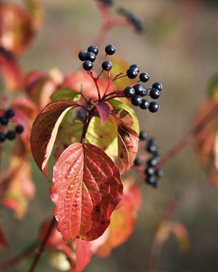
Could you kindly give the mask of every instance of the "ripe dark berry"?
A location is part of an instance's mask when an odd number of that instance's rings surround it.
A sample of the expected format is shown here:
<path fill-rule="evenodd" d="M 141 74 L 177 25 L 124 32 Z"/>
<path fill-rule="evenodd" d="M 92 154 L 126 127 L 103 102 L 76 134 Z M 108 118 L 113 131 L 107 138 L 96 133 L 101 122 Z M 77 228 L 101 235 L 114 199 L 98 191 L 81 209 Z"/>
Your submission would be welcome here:
<path fill-rule="evenodd" d="M 128 78 L 133 79 L 137 77 L 139 72 L 138 73 L 138 69 L 136 68 L 130 68 L 127 70 L 127 74 Z"/>
<path fill-rule="evenodd" d="M 5 136 L 8 140 L 14 140 L 16 138 L 16 134 L 15 131 L 9 130 L 8 130 Z"/>
<path fill-rule="evenodd" d="M 150 102 L 149 107 L 148 107 L 150 112 L 152 112 L 153 113 L 158 111 L 159 109 L 159 104 L 155 102 L 151 101 L 153 102 Z"/>
<path fill-rule="evenodd" d="M 155 188 L 159 187 L 160 185 L 160 180 L 156 178 L 155 180 L 151 185 Z"/>
<path fill-rule="evenodd" d="M 150 103 L 149 102 L 148 100 L 144 99 L 142 99 L 142 102 L 140 106 L 141 109 L 147 109 L 148 108 Z"/>
<path fill-rule="evenodd" d="M 158 177 L 162 177 L 163 175 L 163 170 L 161 169 L 157 169 L 155 173 L 156 176 Z"/>
<path fill-rule="evenodd" d="M 92 61 L 88 60 L 83 63 L 83 68 L 88 71 L 89 70 L 91 70 L 93 66 L 93 65 Z"/>
<path fill-rule="evenodd" d="M 5 134 L 2 132 L 0 132 L 0 143 L 4 142 L 5 140 Z"/>
<path fill-rule="evenodd" d="M 136 69 L 138 73 L 140 72 L 140 68 L 139 65 L 135 64 L 131 64 L 133 65 L 130 65 L 129 69 Z"/>
<path fill-rule="evenodd" d="M 139 76 L 140 81 L 145 82 L 147 82 L 148 81 L 150 77 L 148 73 L 143 72 L 143 74 L 142 72 Z"/>
<path fill-rule="evenodd" d="M 148 144 L 148 146 L 151 145 L 157 145 L 157 142 L 155 138 L 149 138 L 147 146 Z"/>
<path fill-rule="evenodd" d="M 158 156 L 155 156 L 151 158 L 147 161 L 147 165 L 153 167 L 157 165 L 160 159 Z"/>
<path fill-rule="evenodd" d="M 142 140 L 146 140 L 147 138 L 147 133 L 146 132 L 142 130 L 143 131 L 140 131 L 139 135 L 139 139 Z"/>
<path fill-rule="evenodd" d="M 147 151 L 150 153 L 156 153 L 158 151 L 158 147 L 155 145 L 148 145 L 147 147 Z"/>
<path fill-rule="evenodd" d="M 105 51 L 107 55 L 113 55 L 115 53 L 116 49 L 113 45 L 110 44 L 105 47 Z"/>
<path fill-rule="evenodd" d="M 131 101 L 134 106 L 140 106 L 142 102 L 142 97 L 138 95 L 134 95 L 133 97 L 132 95 Z"/>
<path fill-rule="evenodd" d="M 15 127 L 15 131 L 19 134 L 20 134 L 24 131 L 24 127 L 22 125 L 18 125 Z"/>
<path fill-rule="evenodd" d="M 10 109 L 7 109 L 5 113 L 5 117 L 9 119 L 13 117 L 14 117 L 15 113 L 15 112 L 12 108 L 8 108 Z"/>
<path fill-rule="evenodd" d="M 140 84 L 137 84 L 132 87 L 135 89 L 136 94 L 141 96 L 143 96 L 141 97 L 146 96 L 147 92 L 147 90 L 144 86 Z"/>
<path fill-rule="evenodd" d="M 149 94 L 152 99 L 158 99 L 160 96 L 160 91 L 157 89 L 153 88 L 151 89 Z"/>
<path fill-rule="evenodd" d="M 157 82 L 153 84 L 152 87 L 153 88 L 158 89 L 160 91 L 164 90 L 163 89 L 163 87 L 161 83 Z"/>
<path fill-rule="evenodd" d="M 78 56 L 81 61 L 85 61 L 86 60 L 86 56 L 87 52 L 88 51 L 82 50 L 80 51 Z"/>
<path fill-rule="evenodd" d="M 149 176 L 153 175 L 154 173 L 154 168 L 152 167 L 147 167 L 145 170 L 145 174 Z"/>
<path fill-rule="evenodd" d="M 99 2 L 106 6 L 112 6 L 114 4 L 114 0 L 98 0 Z"/>
<path fill-rule="evenodd" d="M 2 126 L 6 126 L 8 124 L 9 120 L 7 117 L 3 116 L 1 116 L 0 119 L 0 123 Z"/>
<path fill-rule="evenodd" d="M 156 180 L 155 176 L 151 176 L 153 175 L 146 177 L 146 183 L 151 184 L 149 185 L 153 185 L 156 181 Z"/>
<path fill-rule="evenodd" d="M 142 160 L 138 157 L 136 157 L 134 161 L 134 165 L 137 166 L 141 166 L 142 164 Z"/>
<path fill-rule="evenodd" d="M 104 61 L 102 64 L 102 69 L 106 71 L 110 71 L 112 68 L 112 63 L 109 61 Z"/>
<path fill-rule="evenodd" d="M 97 55 L 99 51 L 97 46 L 96 45 L 93 45 L 89 46 L 87 50 L 88 52 L 92 52 L 96 55 Z"/>
<path fill-rule="evenodd" d="M 134 94 L 135 96 L 135 89 L 133 87 L 127 86 L 124 90 L 124 92 L 125 96 L 129 98 L 133 96 Z"/>
<path fill-rule="evenodd" d="M 95 61 L 96 57 L 95 53 L 91 52 L 87 52 L 85 57 L 87 61 L 88 60 L 89 60 L 93 62 Z"/>

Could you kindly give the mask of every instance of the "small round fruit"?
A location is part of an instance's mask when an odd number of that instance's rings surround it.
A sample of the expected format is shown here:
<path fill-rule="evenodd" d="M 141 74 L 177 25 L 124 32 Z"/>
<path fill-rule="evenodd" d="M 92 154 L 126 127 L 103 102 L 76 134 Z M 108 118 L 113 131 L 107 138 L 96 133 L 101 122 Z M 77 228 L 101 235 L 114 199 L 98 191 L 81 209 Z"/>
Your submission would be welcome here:
<path fill-rule="evenodd" d="M 23 125 L 18 125 L 15 127 L 15 131 L 19 134 L 21 134 L 24 130 L 24 129 Z"/>
<path fill-rule="evenodd" d="M 139 77 L 140 81 L 145 82 L 147 82 L 148 81 L 150 77 L 148 73 L 144 72 L 140 74 Z"/>
<path fill-rule="evenodd" d="M 159 89 L 157 90 L 162 91 L 163 89 L 163 87 L 161 83 L 157 82 L 155 82 L 152 86 L 152 88 Z"/>
<path fill-rule="evenodd" d="M 90 61 L 94 62 L 96 58 L 96 54 L 92 52 L 87 52 L 86 55 L 86 60 L 90 60 Z"/>
<path fill-rule="evenodd" d="M 130 65 L 129 69 L 136 69 L 138 73 L 140 72 L 140 68 L 139 65 L 135 64 L 131 64 L 133 65 Z"/>
<path fill-rule="evenodd" d="M 4 116 L 1 116 L 0 119 L 0 123 L 2 126 L 6 126 L 8 124 L 9 120 L 9 119 Z"/>
<path fill-rule="evenodd" d="M 80 51 L 78 56 L 81 61 L 85 61 L 86 60 L 86 56 L 87 52 L 88 51 L 82 50 Z"/>
<path fill-rule="evenodd" d="M 132 95 L 131 101 L 134 106 L 140 106 L 142 102 L 142 97 L 138 95 L 134 95 L 133 97 Z"/>
<path fill-rule="evenodd" d="M 127 74 L 128 78 L 133 79 L 137 77 L 138 75 L 138 70 L 135 68 L 130 68 L 127 70 Z"/>
<path fill-rule="evenodd" d="M 149 107 L 148 107 L 150 112 L 152 112 L 153 113 L 158 111 L 159 109 L 159 104 L 155 102 L 151 101 L 153 102 L 150 102 Z"/>
<path fill-rule="evenodd" d="M 158 156 L 155 156 L 151 158 L 147 161 L 147 165 L 153 167 L 157 165 L 159 163 L 160 159 Z"/>
<path fill-rule="evenodd" d="M 110 71 L 112 68 L 112 63 L 109 61 L 104 61 L 102 64 L 102 69 L 106 71 Z"/>
<path fill-rule="evenodd" d="M 127 98 L 129 98 L 133 96 L 134 94 L 135 96 L 135 89 L 132 87 L 128 86 L 124 89 L 124 93 Z"/>
<path fill-rule="evenodd" d="M 156 153 L 157 150 L 158 152 L 158 147 L 155 145 L 148 145 L 147 147 L 147 151 L 150 153 Z"/>
<path fill-rule="evenodd" d="M 92 52 L 96 55 L 97 55 L 99 51 L 97 46 L 96 45 L 93 45 L 89 46 L 87 50 L 88 52 Z"/>
<path fill-rule="evenodd" d="M 93 65 L 92 61 L 88 60 L 83 63 L 83 68 L 87 71 L 91 70 L 93 66 Z"/>
<path fill-rule="evenodd" d="M 148 100 L 144 99 L 142 99 L 142 104 L 141 102 L 140 108 L 144 110 L 147 109 L 148 109 L 149 105 L 150 104 Z"/>
<path fill-rule="evenodd" d="M 105 51 L 107 55 L 112 55 L 116 52 L 116 48 L 111 44 L 110 44 L 105 47 Z"/>
<path fill-rule="evenodd" d="M 142 97 L 146 96 L 147 92 L 147 90 L 144 86 L 140 84 L 137 84 L 132 87 L 135 89 L 136 94 L 142 96 Z"/>
<path fill-rule="evenodd" d="M 146 177 L 146 183 L 150 185 L 153 185 L 156 181 L 156 180 L 155 176 L 151 176 L 153 175 Z"/>
<path fill-rule="evenodd" d="M 5 140 L 5 134 L 2 132 L 0 132 L 0 143 L 4 142 Z"/>
<path fill-rule="evenodd" d="M 15 116 L 15 112 L 12 108 L 8 108 L 10 109 L 7 109 L 5 113 L 5 117 L 9 119 Z"/>
<path fill-rule="evenodd" d="M 134 161 L 134 165 L 137 166 L 141 166 L 142 164 L 142 160 L 138 157 L 136 157 Z"/>
<path fill-rule="evenodd" d="M 146 140 L 147 138 L 147 133 L 145 131 L 141 130 L 139 134 L 139 139 L 142 140 Z"/>
<path fill-rule="evenodd" d="M 145 170 L 145 174 L 149 176 L 152 176 L 154 173 L 154 168 L 152 167 L 147 167 Z"/>
<path fill-rule="evenodd" d="M 160 91 L 158 89 L 154 88 L 151 89 L 149 94 L 152 99 L 158 99 L 160 96 Z"/>
<path fill-rule="evenodd" d="M 8 130 L 5 136 L 8 140 L 14 140 L 16 137 L 16 132 L 12 130 Z"/>
<path fill-rule="evenodd" d="M 163 170 L 161 169 L 157 169 L 155 173 L 156 176 L 158 177 L 162 177 L 163 175 Z"/>

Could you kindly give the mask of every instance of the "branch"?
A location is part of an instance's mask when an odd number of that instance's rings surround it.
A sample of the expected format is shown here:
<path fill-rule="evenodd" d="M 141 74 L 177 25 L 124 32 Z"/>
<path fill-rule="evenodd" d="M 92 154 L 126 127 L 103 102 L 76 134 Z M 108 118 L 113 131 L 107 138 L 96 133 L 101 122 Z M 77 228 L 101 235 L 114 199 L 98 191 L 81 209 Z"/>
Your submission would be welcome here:
<path fill-rule="evenodd" d="M 53 229 L 56 224 L 56 221 L 54 216 L 53 218 L 48 229 L 46 234 L 36 255 L 30 268 L 28 271 L 29 272 L 33 272 L 35 269 L 39 261 L 44 250 L 51 233 Z"/>

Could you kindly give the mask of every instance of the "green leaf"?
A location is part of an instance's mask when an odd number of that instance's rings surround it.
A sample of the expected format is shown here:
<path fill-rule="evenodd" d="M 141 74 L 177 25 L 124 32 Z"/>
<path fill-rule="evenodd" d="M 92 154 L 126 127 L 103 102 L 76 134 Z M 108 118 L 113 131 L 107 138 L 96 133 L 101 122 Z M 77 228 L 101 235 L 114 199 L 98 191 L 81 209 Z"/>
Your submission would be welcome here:
<path fill-rule="evenodd" d="M 52 94 L 51 99 L 52 101 L 63 100 L 70 100 L 75 101 L 79 98 L 78 97 L 80 94 L 77 92 L 67 88 L 62 88 L 57 90 Z"/>
<path fill-rule="evenodd" d="M 130 114 L 131 115 L 133 124 L 132 124 L 131 128 L 137 132 L 139 134 L 140 127 L 139 126 L 139 122 L 136 114 L 132 107 L 129 106 L 125 103 L 120 100 L 113 99 L 109 101 L 111 105 L 112 105 L 114 109 L 120 110 L 124 110 Z"/>
<path fill-rule="evenodd" d="M 218 96 L 218 74 L 215 74 L 209 84 L 208 91 L 209 96 Z"/>

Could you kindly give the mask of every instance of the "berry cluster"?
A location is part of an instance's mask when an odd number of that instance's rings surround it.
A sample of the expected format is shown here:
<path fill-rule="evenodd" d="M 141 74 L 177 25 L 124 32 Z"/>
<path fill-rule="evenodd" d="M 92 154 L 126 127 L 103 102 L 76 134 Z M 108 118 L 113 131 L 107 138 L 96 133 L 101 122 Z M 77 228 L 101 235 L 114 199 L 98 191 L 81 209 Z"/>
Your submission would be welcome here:
<path fill-rule="evenodd" d="M 95 45 L 90 45 L 87 50 L 82 50 L 80 51 L 78 56 L 81 61 L 83 61 L 83 68 L 87 71 L 91 70 L 93 68 L 93 64 L 99 51 L 97 46 Z M 106 56 L 108 55 L 112 55 L 116 52 L 116 48 L 112 45 L 110 44 L 106 46 L 105 49 Z M 106 71 L 110 71 L 112 69 L 112 65 L 111 61 L 106 60 L 102 62 L 102 69 Z"/>
<path fill-rule="evenodd" d="M 0 116 L 0 143 L 4 142 L 6 140 L 13 140 L 16 138 L 16 134 L 20 134 L 24 131 L 24 127 L 21 125 L 20 124 L 16 125 L 15 129 L 14 130 L 10 129 L 6 131 L 5 132 L 4 126 L 5 128 L 8 126 L 10 119 L 14 117 L 15 115 L 15 111 L 11 108 L 10 108 L 6 110 L 3 115 Z M 4 132 L 3 130 L 4 128 Z"/>
<path fill-rule="evenodd" d="M 145 178 L 145 182 L 150 185 L 156 188 L 160 185 L 160 179 L 163 175 L 163 170 L 158 168 L 157 167 L 158 164 L 160 160 L 160 156 L 159 158 L 160 153 L 155 139 L 154 138 L 150 138 L 148 139 L 147 133 L 144 131 L 140 131 L 139 138 L 140 140 L 145 141 L 146 141 L 145 150 L 150 156 L 149 155 L 149 159 L 146 160 L 146 165 L 144 169 Z M 143 161 L 140 157 L 136 157 L 134 164 L 136 166 L 141 166 L 143 162 Z"/>
<path fill-rule="evenodd" d="M 130 11 L 122 7 L 118 7 L 117 10 L 118 13 L 124 17 L 125 17 L 128 22 L 133 26 L 136 31 L 136 32 L 141 33 L 144 31 L 144 25 L 142 21 L 135 15 Z"/>
<path fill-rule="evenodd" d="M 127 98 L 131 99 L 131 101 L 134 106 L 140 106 L 140 108 L 144 110 L 147 109 L 151 112 L 153 113 L 158 111 L 159 109 L 159 105 L 157 102 L 153 101 L 150 102 L 142 97 L 149 96 L 151 97 L 149 98 L 155 99 L 155 100 L 159 98 L 162 90 L 163 90 L 162 84 L 158 82 L 154 82 L 151 88 L 147 88 L 143 85 L 139 83 L 136 84 L 132 86 L 128 86 L 124 89 L 124 93 Z M 140 73 L 140 69 L 138 65 L 136 64 L 132 64 L 128 69 L 126 75 L 127 73 L 128 78 L 133 79 L 135 79 L 139 74 L 139 82 L 143 82 L 144 83 L 148 81 L 150 77 L 148 73 L 144 72 Z"/>

